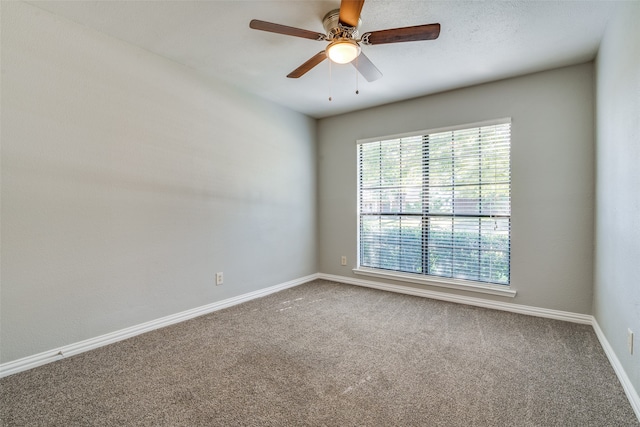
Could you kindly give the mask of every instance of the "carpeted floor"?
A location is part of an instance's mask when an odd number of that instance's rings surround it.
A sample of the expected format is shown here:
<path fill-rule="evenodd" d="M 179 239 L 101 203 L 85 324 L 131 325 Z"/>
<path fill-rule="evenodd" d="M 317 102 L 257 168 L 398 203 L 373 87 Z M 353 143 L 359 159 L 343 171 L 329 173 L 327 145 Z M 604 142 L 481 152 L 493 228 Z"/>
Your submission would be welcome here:
<path fill-rule="evenodd" d="M 591 327 L 443 302 L 323 281 L 317 281 L 165 328 L 0 380 L 1 426 L 9 426 L 471 426 L 636 426 L 640 425 Z"/>

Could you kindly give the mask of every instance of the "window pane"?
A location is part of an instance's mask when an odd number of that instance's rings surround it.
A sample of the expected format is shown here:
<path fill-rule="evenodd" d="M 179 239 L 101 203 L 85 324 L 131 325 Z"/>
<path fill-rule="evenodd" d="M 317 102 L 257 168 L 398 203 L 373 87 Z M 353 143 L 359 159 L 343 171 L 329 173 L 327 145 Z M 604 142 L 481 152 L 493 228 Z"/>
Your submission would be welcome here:
<path fill-rule="evenodd" d="M 360 266 L 502 284 L 509 284 L 510 277 L 510 123 L 504 123 L 372 142 L 358 145 L 359 158 Z"/>
<path fill-rule="evenodd" d="M 400 216 L 393 217 L 381 216 L 363 216 L 361 220 L 360 238 L 361 254 L 361 266 L 416 273 L 422 272 L 422 231 L 421 218 Z"/>

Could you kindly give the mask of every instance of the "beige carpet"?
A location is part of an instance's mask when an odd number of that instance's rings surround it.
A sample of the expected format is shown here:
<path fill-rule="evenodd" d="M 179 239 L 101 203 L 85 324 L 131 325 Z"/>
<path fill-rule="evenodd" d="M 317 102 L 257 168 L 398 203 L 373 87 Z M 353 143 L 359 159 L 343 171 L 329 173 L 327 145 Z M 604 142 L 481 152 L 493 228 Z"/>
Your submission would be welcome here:
<path fill-rule="evenodd" d="M 323 281 L 317 281 L 12 376 L 0 380 L 1 425 L 6 426 L 369 426 L 635 426 L 640 425 L 591 327 L 587 326 L 466 306 Z"/>

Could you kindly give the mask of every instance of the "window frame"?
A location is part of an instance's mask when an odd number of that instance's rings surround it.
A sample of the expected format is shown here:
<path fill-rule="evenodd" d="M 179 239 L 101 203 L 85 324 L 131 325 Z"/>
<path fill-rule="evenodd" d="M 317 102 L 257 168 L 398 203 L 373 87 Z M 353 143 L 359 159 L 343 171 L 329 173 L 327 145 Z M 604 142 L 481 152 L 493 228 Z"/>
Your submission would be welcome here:
<path fill-rule="evenodd" d="M 512 281 L 508 284 L 501 284 L 422 274 L 366 267 L 361 265 L 361 194 L 360 159 L 358 154 L 356 158 L 357 202 L 357 267 L 352 270 L 355 274 L 360 275 L 389 279 L 398 281 L 470 291 L 511 297 L 515 297 L 516 292 L 512 287 Z M 512 124 L 511 117 L 430 129 L 376 137 L 360 139 L 356 140 L 356 152 L 358 153 L 362 144 L 405 138 L 415 137 L 444 132 L 449 132 L 502 124 Z M 512 156 L 512 134 L 509 136 L 509 168 L 511 172 Z M 509 235 L 509 270 L 511 271 L 512 250 L 511 243 L 511 229 Z M 509 187 L 509 206 L 511 206 L 512 175 L 510 172 Z M 509 219 L 511 222 L 512 214 L 510 207 Z"/>

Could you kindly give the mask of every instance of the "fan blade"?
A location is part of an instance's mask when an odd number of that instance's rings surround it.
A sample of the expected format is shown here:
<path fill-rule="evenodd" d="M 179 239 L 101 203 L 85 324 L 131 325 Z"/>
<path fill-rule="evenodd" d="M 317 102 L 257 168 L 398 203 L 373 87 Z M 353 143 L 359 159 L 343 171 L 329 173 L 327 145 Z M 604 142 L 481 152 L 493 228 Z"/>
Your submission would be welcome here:
<path fill-rule="evenodd" d="M 382 77 L 382 74 L 362 51 L 357 58 L 351 62 L 358 71 L 367 81 L 372 82 Z"/>
<path fill-rule="evenodd" d="M 304 38 L 315 40 L 324 40 L 327 38 L 324 34 L 302 29 L 269 22 L 254 19 L 250 21 L 250 28 L 270 32 Z"/>
<path fill-rule="evenodd" d="M 364 1 L 365 0 L 342 0 L 341 2 L 339 16 L 339 22 L 344 25 L 352 27 L 357 27 Z"/>
<path fill-rule="evenodd" d="M 362 35 L 362 43 L 371 45 L 426 40 L 432 40 L 438 38 L 440 30 L 440 26 L 439 22 L 434 24 L 429 24 L 407 27 L 368 32 Z"/>
<path fill-rule="evenodd" d="M 323 50 L 311 58 L 303 64 L 293 71 L 286 76 L 289 78 L 298 78 L 305 74 L 320 63 L 327 58 L 325 50 Z"/>

